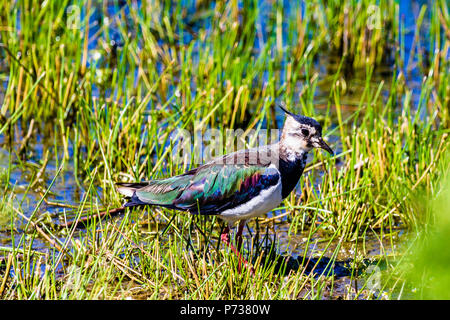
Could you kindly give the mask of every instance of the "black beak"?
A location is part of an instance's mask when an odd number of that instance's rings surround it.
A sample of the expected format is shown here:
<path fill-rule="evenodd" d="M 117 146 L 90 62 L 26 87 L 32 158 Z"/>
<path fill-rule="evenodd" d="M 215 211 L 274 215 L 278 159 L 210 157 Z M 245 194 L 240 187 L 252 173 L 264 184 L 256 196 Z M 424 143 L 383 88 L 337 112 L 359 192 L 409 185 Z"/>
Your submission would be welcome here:
<path fill-rule="evenodd" d="M 326 144 L 322 137 L 320 137 L 318 143 L 318 147 L 325 150 L 332 155 L 334 155 L 334 153 L 332 149 Z"/>

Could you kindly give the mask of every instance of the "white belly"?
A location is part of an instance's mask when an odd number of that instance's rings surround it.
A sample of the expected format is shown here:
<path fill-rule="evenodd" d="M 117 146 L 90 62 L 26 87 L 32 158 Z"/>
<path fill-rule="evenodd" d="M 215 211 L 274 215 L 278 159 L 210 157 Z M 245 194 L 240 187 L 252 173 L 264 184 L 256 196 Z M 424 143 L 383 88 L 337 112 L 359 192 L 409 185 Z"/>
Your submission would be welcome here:
<path fill-rule="evenodd" d="M 234 208 L 223 211 L 220 215 L 221 218 L 225 220 L 231 224 L 238 220 L 247 219 L 261 215 L 269 212 L 275 208 L 279 206 L 282 201 L 281 190 L 281 179 L 280 177 L 277 184 L 267 189 L 261 191 L 258 196 L 253 198 L 247 202 L 240 205 Z"/>

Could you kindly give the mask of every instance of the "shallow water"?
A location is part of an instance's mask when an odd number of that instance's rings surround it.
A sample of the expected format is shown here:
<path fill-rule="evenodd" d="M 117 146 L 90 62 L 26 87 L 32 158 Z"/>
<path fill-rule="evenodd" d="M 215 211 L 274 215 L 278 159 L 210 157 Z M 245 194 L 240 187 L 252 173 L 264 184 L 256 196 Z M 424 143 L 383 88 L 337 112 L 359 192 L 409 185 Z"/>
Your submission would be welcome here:
<path fill-rule="evenodd" d="M 11 135 L 4 134 L 0 135 L 0 169 L 3 174 L 9 174 L 9 188 L 14 190 L 15 197 L 13 206 L 21 208 L 26 216 L 30 217 L 41 198 L 43 193 L 58 171 L 63 152 L 62 147 L 54 148 L 54 141 L 51 133 L 39 134 L 31 139 L 26 162 L 24 165 L 20 164 L 17 153 L 27 129 L 27 124 L 18 123 Z M 87 186 L 77 183 L 73 162 L 69 160 L 55 182 L 47 199 L 52 202 L 78 206 L 85 195 Z M 338 69 L 339 57 L 329 52 L 322 52 L 316 60 L 312 72 L 318 74 L 319 80 L 314 99 L 315 108 L 325 111 L 327 107 L 330 85 L 333 76 Z M 276 234 L 280 252 L 285 252 L 295 260 L 305 253 L 305 233 L 288 235 L 289 225 L 284 218 L 280 223 L 275 224 L 271 234 Z M 348 93 L 340 99 L 345 113 L 351 114 L 355 109 L 365 85 L 364 72 L 350 74 L 346 80 Z M 414 16 L 418 14 L 417 10 L 424 1 L 400 1 L 400 10 L 405 26 L 405 53 L 409 55 L 414 34 L 415 22 Z M 7 216 L 0 218 L 0 247 L 11 247 L 13 238 L 17 244 L 26 223 L 25 219 L 17 218 L 12 236 L 10 230 L 10 220 Z M 369 258 L 385 254 L 385 249 L 392 251 L 392 246 L 381 241 L 375 236 L 368 236 L 360 244 L 360 250 Z M 375 71 L 370 85 L 376 88 L 381 81 L 385 82 L 382 97 L 389 91 L 391 79 L 394 72 L 398 72 L 391 63 L 378 67 Z M 328 248 L 323 233 L 314 234 L 307 253 L 313 258 L 326 250 L 329 257 L 339 243 L 337 239 Z M 60 218 L 65 212 L 69 214 L 72 209 L 48 204 L 43 202 L 37 211 L 35 218 L 46 217 L 56 223 L 61 223 Z M 413 91 L 412 102 L 417 105 L 423 75 L 414 67 L 408 78 L 408 85 Z M 112 23 L 105 29 L 112 41 L 112 47 L 119 54 L 124 42 L 114 23 Z M 26 191 L 33 178 L 33 173 L 40 164 L 48 151 L 49 159 L 44 173 L 36 184 L 40 188 Z M 96 53 L 99 43 L 94 37 L 89 44 L 89 63 L 103 65 L 106 69 L 109 65 L 107 61 L 102 61 Z M 8 71 L 2 62 L 0 68 L 0 80 L 3 84 L 0 88 L 0 106 L 3 102 L 4 93 L 8 80 Z M 92 28 L 90 32 L 92 36 L 99 32 L 102 19 L 97 13 L 91 17 Z M 345 261 L 352 258 L 353 252 L 344 245 L 339 251 L 338 261 Z M 192 24 L 192 32 L 210 26 L 210 18 L 204 18 Z M 50 249 L 49 245 L 38 237 L 33 243 L 32 250 L 45 251 Z M 263 26 L 266 20 L 270 18 L 264 9 L 268 4 L 261 0 L 261 22 Z M 120 9 L 111 4 L 108 8 L 110 22 Z M 189 33 L 185 33 L 184 43 L 189 43 L 197 39 Z M 339 146 L 338 136 L 330 136 L 329 140 L 334 146 Z M 277 114 L 277 126 L 281 127 L 284 117 L 282 113 Z M 98 204 L 102 204 L 101 188 L 97 186 Z M 197 14 L 193 5 L 188 11 Z M 256 41 L 255 52 L 261 49 Z M 280 75 L 287 71 L 281 66 Z M 285 6 L 289 9 L 289 1 L 285 1 Z M 297 193 L 301 193 L 301 186 L 298 186 Z M 283 26 L 283 32 L 287 32 L 287 26 Z M 73 153 L 69 144 L 69 156 Z M 295 89 L 301 91 L 302 85 Z M 112 90 L 106 94 L 115 94 Z M 125 5 L 124 14 L 128 12 Z M 169 89 L 172 93 L 174 88 Z M 140 5 L 139 0 L 136 5 Z"/>

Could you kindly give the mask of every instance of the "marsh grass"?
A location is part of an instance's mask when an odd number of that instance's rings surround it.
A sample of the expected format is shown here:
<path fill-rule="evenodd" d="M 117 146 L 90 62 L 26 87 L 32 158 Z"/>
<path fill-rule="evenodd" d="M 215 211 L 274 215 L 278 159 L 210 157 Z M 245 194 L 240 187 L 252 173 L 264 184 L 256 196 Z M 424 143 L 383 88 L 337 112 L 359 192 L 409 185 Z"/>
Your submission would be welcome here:
<path fill-rule="evenodd" d="M 439 191 L 440 176 L 448 163 L 442 160 L 449 147 L 449 11 L 444 0 L 417 9 L 418 21 L 413 30 L 406 30 L 399 5 L 392 1 L 381 1 L 376 7 L 372 1 L 309 1 L 297 6 L 276 1 L 272 6 L 254 1 L 174 4 L 146 1 L 121 6 L 115 1 L 102 5 L 94 1 L 46 1 L 0 1 L 1 40 L 0 55 L 4 61 L 0 131 L 2 148 L 8 154 L 0 175 L 4 193 L 1 199 L 0 296 L 5 299 L 247 299 L 406 298 L 405 272 L 392 272 L 402 259 L 401 233 L 416 234 L 434 222 L 434 212 L 421 209 L 417 198 L 433 198 Z M 115 181 L 136 181 L 184 173 L 190 167 L 174 162 L 172 155 L 174 145 L 171 134 L 176 128 L 203 133 L 209 128 L 255 130 L 280 127 L 283 120 L 275 105 L 284 100 L 291 110 L 321 120 L 325 135 L 337 153 L 331 158 L 317 151 L 300 181 L 301 193 L 292 193 L 273 214 L 250 222 L 243 253 L 258 271 L 252 277 L 248 271 L 239 272 L 236 257 L 218 241 L 221 223 L 216 217 L 198 217 L 159 208 L 128 210 L 121 218 L 93 218 L 82 230 L 59 225 L 121 206 L 123 200 L 114 189 Z M 380 268 L 382 284 L 372 287 L 368 264 Z M 72 28 L 69 4 L 81 8 L 77 28 Z M 369 256 L 368 239 L 376 235 L 378 252 Z M 316 62 L 328 55 L 329 72 L 324 74 Z M 408 53 L 404 37 L 413 32 L 413 42 Z M 380 80 L 378 70 L 389 69 L 389 76 Z M 420 73 L 418 87 L 414 72 Z"/>

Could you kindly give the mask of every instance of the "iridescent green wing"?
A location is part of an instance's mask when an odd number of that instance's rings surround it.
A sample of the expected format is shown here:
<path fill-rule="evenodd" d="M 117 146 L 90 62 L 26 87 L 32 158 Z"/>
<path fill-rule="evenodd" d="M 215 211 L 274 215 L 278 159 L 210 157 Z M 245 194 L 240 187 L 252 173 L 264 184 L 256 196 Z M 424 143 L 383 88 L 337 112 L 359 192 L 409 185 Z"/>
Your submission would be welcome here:
<path fill-rule="evenodd" d="M 280 178 L 278 170 L 273 167 L 258 165 L 231 165 L 209 164 L 190 171 L 182 175 L 161 180 L 150 181 L 147 186 L 136 190 L 134 196 L 134 202 L 138 204 L 150 204 L 163 206 L 180 210 L 186 210 L 192 213 L 209 214 L 217 214 L 227 209 L 233 208 L 252 199 L 265 189 L 277 184 Z"/>

